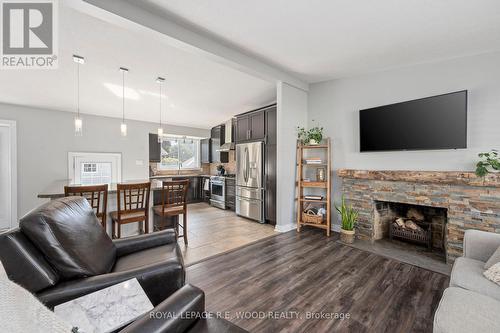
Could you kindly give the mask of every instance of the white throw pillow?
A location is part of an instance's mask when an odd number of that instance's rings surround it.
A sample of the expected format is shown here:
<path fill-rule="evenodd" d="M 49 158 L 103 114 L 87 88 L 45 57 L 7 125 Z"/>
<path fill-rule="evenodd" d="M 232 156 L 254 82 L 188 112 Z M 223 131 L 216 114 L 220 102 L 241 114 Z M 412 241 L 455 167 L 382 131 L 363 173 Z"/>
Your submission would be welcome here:
<path fill-rule="evenodd" d="M 487 270 L 483 272 L 484 276 L 488 279 L 497 284 L 500 285 L 500 261 L 492 266 Z"/>
<path fill-rule="evenodd" d="M 14 333 L 36 332 L 43 333 L 67 333 L 71 332 L 71 327 L 60 319 L 56 317 L 54 313 L 47 308 L 33 295 L 30 292 L 13 282 L 8 277 L 0 261 L 0 331 Z"/>
<path fill-rule="evenodd" d="M 500 245 L 497 249 L 488 260 L 485 264 L 483 268 L 487 270 L 495 264 L 500 262 Z"/>

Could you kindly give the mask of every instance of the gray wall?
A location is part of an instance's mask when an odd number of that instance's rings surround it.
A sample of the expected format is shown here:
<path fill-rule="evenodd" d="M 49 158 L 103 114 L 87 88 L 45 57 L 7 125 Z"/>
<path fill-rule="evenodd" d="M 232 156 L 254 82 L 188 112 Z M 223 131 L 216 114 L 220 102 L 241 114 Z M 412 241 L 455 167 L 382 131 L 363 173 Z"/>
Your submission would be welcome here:
<path fill-rule="evenodd" d="M 284 83 L 278 83 L 277 92 L 277 219 L 276 230 L 284 232 L 292 229 L 296 227 L 295 183 L 296 177 L 296 154 L 297 126 L 307 126 L 307 112 L 308 96 L 307 92 Z"/>
<path fill-rule="evenodd" d="M 0 118 L 17 121 L 18 214 L 19 218 L 45 200 L 37 199 L 37 194 L 44 190 L 52 181 L 68 179 L 68 152 L 72 151 L 83 152 L 110 152 L 122 154 L 122 180 L 147 179 L 149 175 L 148 166 L 149 166 L 148 133 L 156 133 L 157 124 L 137 121 L 127 121 L 128 127 L 128 136 L 124 138 L 120 136 L 120 119 L 86 115 L 82 115 L 84 124 L 82 137 L 75 137 L 73 123 L 74 113 L 39 109 L 5 104 L 0 104 Z M 166 125 L 166 133 L 204 137 L 209 137 L 209 130 Z M 136 161 L 142 161 L 144 165 L 137 165 Z"/>
<path fill-rule="evenodd" d="M 313 120 L 325 127 L 326 135 L 333 139 L 333 170 L 341 168 L 391 170 L 473 170 L 478 152 L 500 147 L 500 53 L 489 54 L 421 65 L 362 76 L 335 80 L 310 85 L 308 119 L 310 126 Z M 415 151 L 393 152 L 359 153 L 358 111 L 362 109 L 465 89 L 469 90 L 468 121 L 468 149 L 456 150 Z M 334 177 L 334 197 L 337 202 L 340 198 L 340 180 Z M 338 224 L 338 217 L 332 221 Z M 402 124 L 402 126 L 411 126 L 411 124 Z"/>

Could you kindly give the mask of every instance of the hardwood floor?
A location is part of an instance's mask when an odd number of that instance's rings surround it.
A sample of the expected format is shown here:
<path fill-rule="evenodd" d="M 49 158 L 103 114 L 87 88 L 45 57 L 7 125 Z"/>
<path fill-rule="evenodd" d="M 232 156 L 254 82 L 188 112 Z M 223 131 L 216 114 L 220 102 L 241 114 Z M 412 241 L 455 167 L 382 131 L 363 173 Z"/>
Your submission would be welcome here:
<path fill-rule="evenodd" d="M 207 310 L 213 312 L 230 312 L 226 319 L 252 332 L 432 332 L 433 315 L 443 292 L 449 281 L 447 276 L 340 244 L 336 234 L 327 239 L 321 230 L 304 229 L 300 234 L 293 231 L 275 236 L 233 252 L 187 267 L 187 281 L 205 290 Z M 237 318 L 241 311 L 261 311 L 269 317 L 268 312 L 283 311 L 290 318 L 268 319 L 257 313 L 258 318 Z M 339 313 L 350 314 L 350 319 L 306 319 L 307 312 Z"/>
<path fill-rule="evenodd" d="M 185 246 L 183 239 L 179 239 L 179 245 L 182 249 L 185 264 L 188 265 L 210 257 L 224 253 L 240 247 L 279 233 L 274 231 L 274 227 L 268 224 L 262 224 L 239 217 L 232 211 L 215 208 L 205 203 L 188 204 L 188 247 Z"/>

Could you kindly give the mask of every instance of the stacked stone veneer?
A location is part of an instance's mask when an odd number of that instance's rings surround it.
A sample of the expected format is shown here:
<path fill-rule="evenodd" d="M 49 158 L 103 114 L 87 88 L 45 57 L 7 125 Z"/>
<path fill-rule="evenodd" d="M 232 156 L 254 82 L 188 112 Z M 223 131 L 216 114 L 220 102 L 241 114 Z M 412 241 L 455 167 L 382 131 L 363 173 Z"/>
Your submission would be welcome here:
<path fill-rule="evenodd" d="M 472 172 L 436 172 L 414 171 L 372 171 L 342 169 L 337 172 L 342 179 L 342 191 L 347 201 L 351 203 L 359 212 L 359 217 L 356 229 L 358 239 L 375 240 L 373 227 L 376 201 L 396 202 L 409 204 L 443 208 L 447 209 L 447 221 L 445 233 L 445 248 L 448 263 L 452 263 L 454 259 L 462 255 L 463 248 L 462 244 L 464 231 L 468 229 L 474 229 L 500 233 L 500 175 L 490 175 L 484 179 L 476 177 Z"/>

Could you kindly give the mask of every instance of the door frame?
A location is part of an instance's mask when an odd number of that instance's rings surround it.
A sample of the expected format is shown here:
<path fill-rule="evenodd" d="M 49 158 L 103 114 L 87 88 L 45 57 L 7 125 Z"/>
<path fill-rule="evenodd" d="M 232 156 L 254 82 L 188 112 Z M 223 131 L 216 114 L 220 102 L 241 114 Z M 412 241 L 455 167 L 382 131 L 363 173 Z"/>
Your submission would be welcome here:
<path fill-rule="evenodd" d="M 11 183 L 10 184 L 11 201 L 10 224 L 9 228 L 17 227 L 18 223 L 17 204 L 18 204 L 17 195 L 17 136 L 17 130 L 16 121 L 12 120 L 6 120 L 0 119 L 0 127 L 7 127 L 10 131 L 10 142 L 9 149 L 10 153 L 8 159 L 9 171 Z"/>

